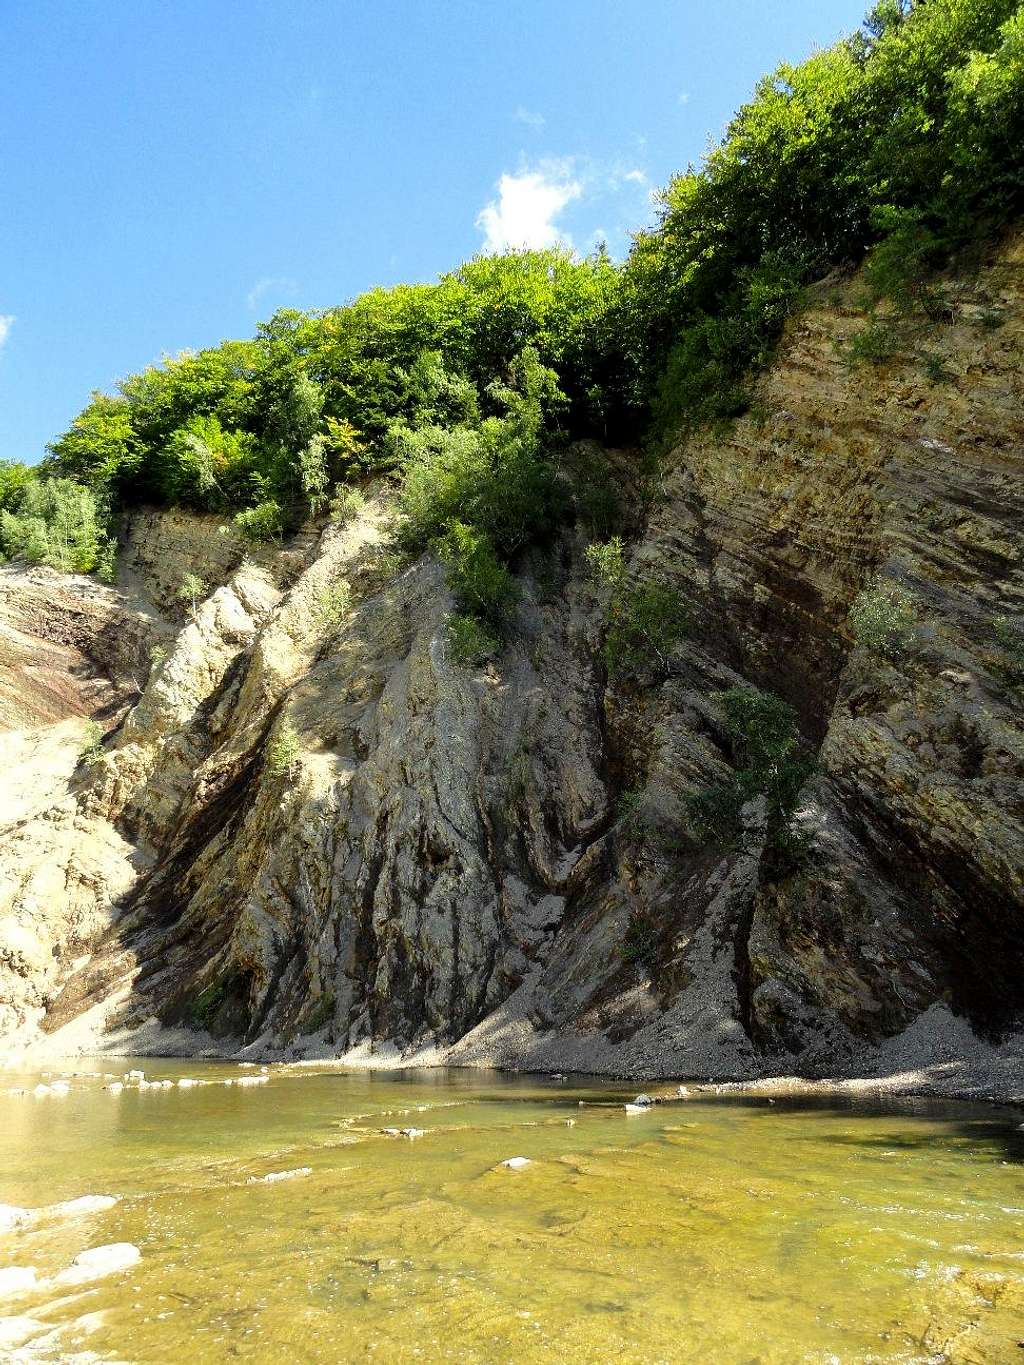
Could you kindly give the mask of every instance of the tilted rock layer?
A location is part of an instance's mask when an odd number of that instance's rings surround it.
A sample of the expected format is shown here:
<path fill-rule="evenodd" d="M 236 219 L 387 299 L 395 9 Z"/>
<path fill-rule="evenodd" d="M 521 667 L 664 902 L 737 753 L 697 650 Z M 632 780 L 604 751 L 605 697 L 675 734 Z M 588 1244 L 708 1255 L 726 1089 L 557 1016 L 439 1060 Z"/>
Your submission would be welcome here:
<path fill-rule="evenodd" d="M 121 591 L 6 567 L 0 585 L 0 702 L 5 738 L 41 776 L 12 800 L 0 854 L 0 1026 L 11 1049 L 80 1037 L 126 1039 L 142 1025 L 194 1030 L 196 1047 L 674 1074 L 737 1076 L 779 1069 L 837 1070 L 941 1005 L 995 1037 L 1016 1027 L 1024 1010 L 1024 746 L 1020 683 L 995 622 L 1024 612 L 1024 242 L 1009 241 L 977 276 L 949 282 L 949 320 L 906 331 L 904 352 L 883 367 L 849 368 L 843 349 L 864 320 L 855 280 L 823 284 L 791 327 L 748 417 L 675 450 L 665 466 L 630 572 L 674 585 L 692 606 L 693 626 L 659 674 L 609 682 L 601 655 L 603 603 L 584 571 L 583 537 L 571 532 L 519 565 L 522 592 L 514 628 L 494 665 L 471 670 L 453 660 L 445 620 L 452 606 L 440 566 L 428 559 L 397 567 L 386 551 L 386 498 L 372 498 L 355 518 L 251 559 L 212 521 L 177 512 L 140 512 L 128 526 Z M 716 694 L 741 683 L 776 692 L 793 704 L 817 762 L 797 816 L 808 850 L 791 868 L 764 854 L 756 808 L 738 848 L 702 848 L 688 831 L 686 797 L 727 776 L 732 759 Z M 899 581 L 917 604 L 914 639 L 895 663 L 853 645 L 846 621 L 856 594 L 878 578 Z M 82 716 L 102 715 L 108 738 L 76 764 Z M 206 580 L 193 609 L 176 591 L 189 571 Z M 628 491 L 629 456 L 610 453 Z"/>

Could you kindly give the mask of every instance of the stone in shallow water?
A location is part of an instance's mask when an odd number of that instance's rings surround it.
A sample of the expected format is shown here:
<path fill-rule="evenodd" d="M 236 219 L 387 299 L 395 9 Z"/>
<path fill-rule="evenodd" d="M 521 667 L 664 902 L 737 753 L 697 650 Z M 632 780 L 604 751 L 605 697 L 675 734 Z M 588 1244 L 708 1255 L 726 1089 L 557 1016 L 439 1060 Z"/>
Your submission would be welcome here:
<path fill-rule="evenodd" d="M 23 1345 L 33 1337 L 46 1330 L 48 1324 L 27 1316 L 0 1317 L 0 1350 L 6 1351 L 15 1349 Z"/>
<path fill-rule="evenodd" d="M 35 1287 L 37 1282 L 37 1270 L 33 1267 L 10 1266 L 0 1269 L 0 1296 L 12 1295 L 20 1293 Z"/>
<path fill-rule="evenodd" d="M 71 1265 L 54 1277 L 54 1284 L 65 1286 L 83 1283 L 133 1267 L 141 1258 L 141 1253 L 134 1244 L 123 1242 L 87 1249 L 74 1258 Z"/>
<path fill-rule="evenodd" d="M 263 1176 L 252 1176 L 247 1179 L 247 1184 L 262 1183 L 275 1183 L 311 1175 L 313 1169 L 309 1167 L 302 1167 L 289 1170 L 269 1173 Z"/>
<path fill-rule="evenodd" d="M 70 1217 L 106 1211 L 118 1202 L 118 1198 L 114 1196 L 100 1195 L 85 1195 L 74 1199 L 63 1201 L 47 1207 L 39 1211 L 45 1215 L 59 1217 Z"/>
<path fill-rule="evenodd" d="M 0 1232 L 5 1232 L 29 1222 L 32 1216 L 32 1211 L 21 1207 L 7 1204 L 0 1204 Z"/>

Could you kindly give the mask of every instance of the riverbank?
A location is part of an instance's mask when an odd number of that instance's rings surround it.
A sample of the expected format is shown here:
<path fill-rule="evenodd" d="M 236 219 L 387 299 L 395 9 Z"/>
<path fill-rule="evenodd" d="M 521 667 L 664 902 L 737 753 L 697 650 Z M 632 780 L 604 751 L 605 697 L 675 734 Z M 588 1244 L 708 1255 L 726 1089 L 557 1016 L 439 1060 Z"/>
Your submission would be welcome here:
<path fill-rule="evenodd" d="M 133 1031 L 105 1032 L 107 1008 L 99 1006 L 52 1035 L 27 1035 L 0 1060 L 0 1068 L 21 1067 L 80 1056 L 159 1057 L 276 1063 L 298 1068 L 386 1071 L 446 1068 L 491 1069 L 500 1071 L 600 1075 L 650 1088 L 667 1082 L 684 1083 L 699 1091 L 777 1095 L 878 1094 L 976 1100 L 1024 1106 L 1024 1035 L 1017 1034 L 995 1045 L 977 1036 L 967 1021 L 937 1004 L 917 1018 L 904 1032 L 874 1047 L 865 1043 L 843 1056 L 822 1059 L 813 1071 L 797 1072 L 788 1056 L 757 1058 L 709 1039 L 698 1066 L 684 1064 L 694 1049 L 667 1046 L 660 1057 L 650 1048 L 641 1056 L 599 1034 L 541 1034 L 523 1016 L 488 1019 L 465 1038 L 451 1045 L 431 1043 L 404 1049 L 387 1042 L 340 1049 L 318 1034 L 286 1042 L 264 1037 L 244 1046 L 185 1028 L 168 1028 L 155 1019 Z"/>

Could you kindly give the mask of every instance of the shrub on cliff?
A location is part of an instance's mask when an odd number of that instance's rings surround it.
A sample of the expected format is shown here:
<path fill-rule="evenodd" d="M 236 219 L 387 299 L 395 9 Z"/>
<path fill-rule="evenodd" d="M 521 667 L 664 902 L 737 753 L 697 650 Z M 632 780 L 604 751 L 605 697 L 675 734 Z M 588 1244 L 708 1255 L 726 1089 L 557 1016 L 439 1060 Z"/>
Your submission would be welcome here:
<path fill-rule="evenodd" d="M 114 543 L 107 530 L 105 510 L 92 490 L 67 479 L 59 478 L 48 479 L 28 478 L 11 501 L 16 510 L 3 509 L 0 513 L 0 544 L 7 555 L 23 557 L 31 562 L 45 564 L 65 572 L 99 572 L 105 579 L 113 576 Z"/>
<path fill-rule="evenodd" d="M 861 592 L 854 601 L 848 616 L 849 629 L 856 643 L 882 658 L 895 661 L 904 656 L 913 642 L 918 612 L 916 601 L 912 594 L 900 584 L 890 580 L 879 582 Z"/>
<path fill-rule="evenodd" d="M 606 629 L 604 656 L 609 672 L 614 675 L 652 667 L 667 673 L 670 652 L 687 634 L 690 623 L 690 613 L 680 594 L 668 585 L 651 579 L 632 583 L 628 579 L 622 539 L 615 537 L 603 544 L 593 544 L 587 548 L 587 561 L 592 577 L 607 590 Z"/>
<path fill-rule="evenodd" d="M 794 709 L 777 696 L 747 687 L 735 687 L 717 695 L 725 734 L 731 746 L 735 765 L 730 779 L 691 795 L 686 802 L 690 824 L 695 836 L 703 842 L 730 843 L 737 841 L 741 830 L 741 812 L 747 804 L 762 797 L 765 804 L 764 820 L 765 842 L 775 855 L 796 856 L 802 843 L 792 823 L 801 790 L 814 770 L 814 762 L 803 746 Z"/>

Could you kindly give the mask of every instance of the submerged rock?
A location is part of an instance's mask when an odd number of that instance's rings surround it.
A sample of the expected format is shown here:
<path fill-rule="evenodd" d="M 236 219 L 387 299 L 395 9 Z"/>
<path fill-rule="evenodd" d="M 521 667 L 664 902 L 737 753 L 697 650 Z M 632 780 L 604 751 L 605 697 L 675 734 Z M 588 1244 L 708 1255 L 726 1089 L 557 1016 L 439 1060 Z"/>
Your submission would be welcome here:
<path fill-rule="evenodd" d="M 37 1272 L 35 1267 L 27 1267 L 13 1266 L 0 1269 L 0 1296 L 15 1295 L 37 1287 Z"/>
<path fill-rule="evenodd" d="M 83 1283 L 131 1268 L 139 1262 L 141 1255 L 138 1247 L 131 1243 L 124 1242 L 104 1245 L 86 1250 L 78 1254 L 69 1266 L 54 1277 L 53 1283 L 60 1286 L 74 1285 Z"/>
<path fill-rule="evenodd" d="M 28 1316 L 11 1316 L 9 1317 L 0 1317 L 0 1350 L 13 1351 L 27 1343 L 35 1336 L 50 1329 L 48 1324 Z"/>
<path fill-rule="evenodd" d="M 72 1217 L 103 1212 L 114 1206 L 119 1200 L 118 1196 L 100 1195 L 85 1195 L 73 1199 L 46 1206 L 38 1211 L 40 1216 L 59 1217 Z"/>
<path fill-rule="evenodd" d="M 33 1211 L 22 1207 L 5 1204 L 0 1204 L 0 1232 L 5 1232 L 28 1223 L 33 1216 Z"/>
<path fill-rule="evenodd" d="M 312 1167 L 301 1167 L 288 1170 L 270 1173 L 263 1176 L 250 1176 L 247 1180 L 247 1184 L 262 1183 L 271 1184 L 312 1175 Z"/>

